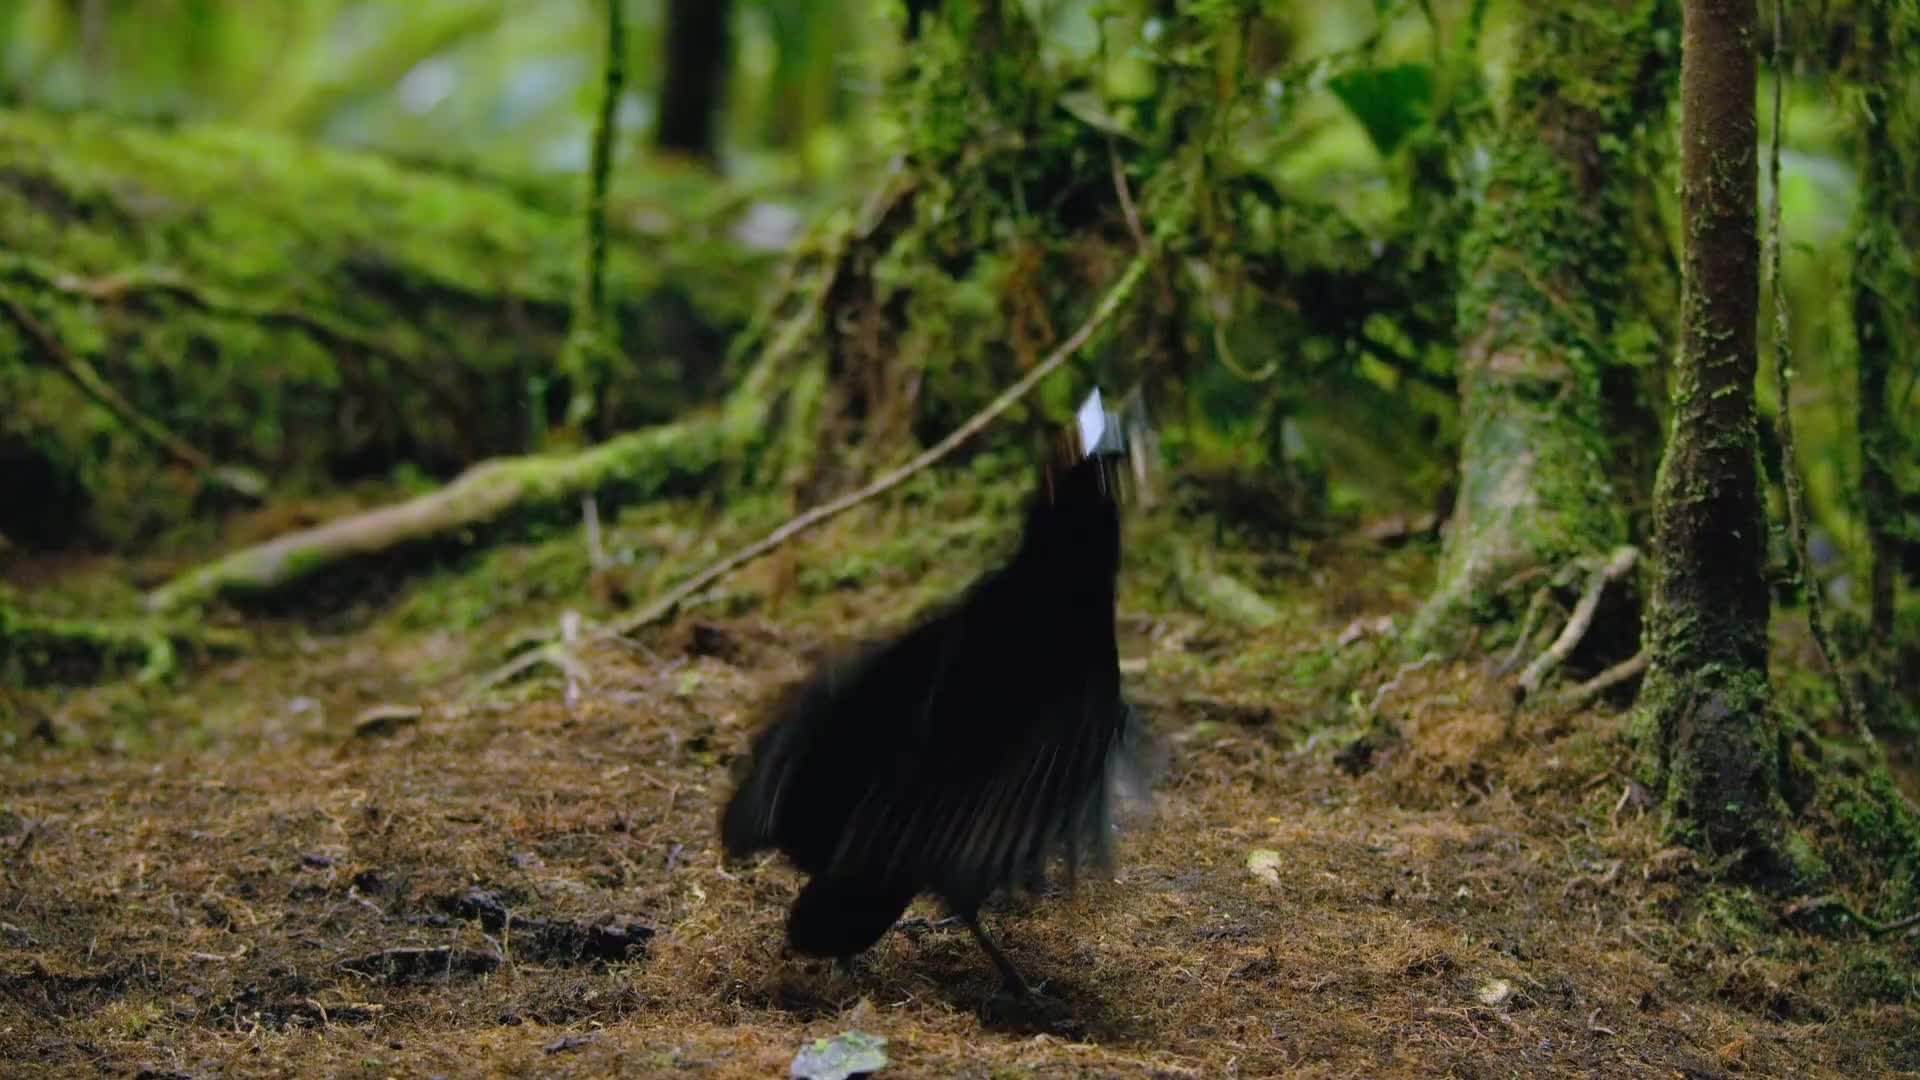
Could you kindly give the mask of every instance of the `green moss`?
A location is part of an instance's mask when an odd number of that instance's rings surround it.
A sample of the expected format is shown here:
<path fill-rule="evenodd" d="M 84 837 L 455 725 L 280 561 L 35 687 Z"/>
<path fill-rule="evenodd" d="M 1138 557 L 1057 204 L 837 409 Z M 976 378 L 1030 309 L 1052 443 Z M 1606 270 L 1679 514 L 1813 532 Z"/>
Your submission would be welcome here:
<path fill-rule="evenodd" d="M 525 388 L 550 369 L 564 339 L 578 261 L 579 233 L 571 214 L 529 204 L 508 190 L 408 170 L 381 158 L 219 127 L 144 128 L 86 116 L 57 117 L 0 110 L 0 285 L 33 309 L 73 352 L 89 358 L 133 404 L 215 458 L 266 470 L 284 494 L 412 461 L 441 476 L 481 457 L 523 450 L 532 431 Z M 609 321 L 623 347 L 602 414 L 608 431 L 664 419 L 716 386 L 728 336 L 742 324 L 769 260 L 691 236 L 662 243 L 615 243 L 608 254 Z M 192 508 L 147 497 L 162 489 L 153 455 L 45 366 L 14 361 L 23 352 L 9 327 L 0 327 L 0 396 L 29 405 L 0 419 L 4 429 L 68 449 L 83 489 L 97 495 L 87 521 L 97 537 L 128 543 L 184 519 Z M 539 407 L 559 413 L 563 387 Z"/>
<path fill-rule="evenodd" d="M 438 628 L 465 633 L 502 614 L 583 596 L 589 571 L 585 541 L 574 531 L 536 544 L 506 547 L 476 555 L 465 564 L 450 565 L 420 582 L 399 605 L 393 618 L 397 627 L 408 630 Z"/>
<path fill-rule="evenodd" d="M 1812 839 L 1798 829 L 1789 829 L 1782 837 L 1782 851 L 1797 887 L 1803 890 L 1816 890 L 1832 879 L 1832 869 L 1821 855 Z"/>
<path fill-rule="evenodd" d="M 1841 961 L 1826 981 L 1847 1000 L 1895 1004 L 1920 1003 L 1920 974 L 1908 963 L 1884 949 L 1868 947 L 1851 950 Z"/>

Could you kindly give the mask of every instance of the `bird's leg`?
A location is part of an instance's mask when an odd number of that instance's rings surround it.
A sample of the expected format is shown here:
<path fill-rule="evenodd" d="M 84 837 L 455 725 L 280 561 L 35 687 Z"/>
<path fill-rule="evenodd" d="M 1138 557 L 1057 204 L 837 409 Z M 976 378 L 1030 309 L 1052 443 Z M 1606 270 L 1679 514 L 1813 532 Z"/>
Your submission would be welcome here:
<path fill-rule="evenodd" d="M 1001 974 L 1007 990 L 1024 999 L 1034 997 L 1034 991 L 997 944 L 981 925 L 976 914 L 960 916 L 976 940 L 993 961 Z"/>

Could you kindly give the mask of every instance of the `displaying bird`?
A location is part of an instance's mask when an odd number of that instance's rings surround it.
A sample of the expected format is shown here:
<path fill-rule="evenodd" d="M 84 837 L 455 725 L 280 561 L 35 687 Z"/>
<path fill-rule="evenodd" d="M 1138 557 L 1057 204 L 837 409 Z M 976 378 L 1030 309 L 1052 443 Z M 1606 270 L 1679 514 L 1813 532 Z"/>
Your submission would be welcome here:
<path fill-rule="evenodd" d="M 776 848 L 810 877 L 791 906 L 786 938 L 797 953 L 847 960 L 878 942 L 919 894 L 932 894 L 966 925 L 1016 995 L 1032 991 L 978 919 L 981 904 L 997 891 L 1044 888 L 1053 860 L 1063 859 L 1070 883 L 1083 863 L 1109 865 L 1116 797 L 1142 778 L 1139 730 L 1134 712 L 1121 697 L 1115 624 L 1116 581 L 1121 551 L 1120 490 L 1127 450 L 1116 416 L 1103 410 L 1096 389 L 1080 412 L 1078 438 L 1063 439 L 1043 468 L 1043 483 L 1028 506 L 1020 547 L 1008 563 L 977 581 L 958 599 L 900 634 L 827 666 L 786 695 L 752 745 L 741 781 L 721 816 L 721 839 L 730 858 Z"/>

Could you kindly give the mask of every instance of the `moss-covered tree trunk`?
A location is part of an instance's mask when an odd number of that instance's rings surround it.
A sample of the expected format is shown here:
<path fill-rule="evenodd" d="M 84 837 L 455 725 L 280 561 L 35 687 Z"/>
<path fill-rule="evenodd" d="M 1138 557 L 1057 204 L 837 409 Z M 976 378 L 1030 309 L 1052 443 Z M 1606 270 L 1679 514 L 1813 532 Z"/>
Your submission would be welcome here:
<path fill-rule="evenodd" d="M 1663 0 L 1590 0 L 1577 4 L 1534 5 L 1526 17 L 1505 125 L 1495 141 L 1490 179 L 1461 251 L 1464 285 L 1458 307 L 1463 435 L 1459 488 L 1436 589 L 1409 635 L 1416 649 L 1442 647 L 1466 619 L 1504 611 L 1503 585 L 1538 569 L 1556 570 L 1577 557 L 1605 553 L 1628 539 L 1628 518 L 1608 428 L 1610 390 L 1625 382 L 1616 375 L 1655 339 L 1634 291 L 1638 189 L 1651 181 L 1637 165 L 1643 130 L 1659 130 L 1671 96 L 1673 6 Z"/>
<path fill-rule="evenodd" d="M 1756 374 L 1758 290 L 1755 0 L 1686 0 L 1682 72 L 1682 219 L 1685 238 L 1682 343 L 1672 391 L 1672 424 L 1655 491 L 1654 582 L 1646 636 L 1652 663 L 1640 697 L 1664 800 L 1693 839 L 1719 854 L 1742 853 L 1746 871 L 1764 876 L 1780 870 L 1779 746 L 1768 712 L 1768 592 L 1764 576 L 1767 528 L 1757 468 Z"/>

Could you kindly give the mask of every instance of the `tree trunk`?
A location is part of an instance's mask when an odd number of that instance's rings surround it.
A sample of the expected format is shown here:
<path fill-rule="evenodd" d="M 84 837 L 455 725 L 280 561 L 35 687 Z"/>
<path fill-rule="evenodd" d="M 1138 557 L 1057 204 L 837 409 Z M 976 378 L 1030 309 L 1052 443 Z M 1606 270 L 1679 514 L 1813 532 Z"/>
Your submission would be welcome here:
<path fill-rule="evenodd" d="M 731 0 L 671 0 L 667 14 L 663 79 L 660 93 L 655 145 L 661 152 L 678 154 L 709 164 L 717 161 L 717 123 L 731 62 Z"/>
<path fill-rule="evenodd" d="M 1628 515 L 1607 422 L 1633 378 L 1619 375 L 1633 360 L 1650 361 L 1660 335 L 1635 292 L 1640 251 L 1636 189 L 1646 184 L 1638 131 L 1667 110 L 1675 56 L 1659 42 L 1670 38 L 1673 9 L 1665 0 L 1608 0 L 1578 5 L 1535 5 L 1525 27 L 1505 126 L 1494 147 L 1491 178 L 1461 251 L 1465 284 L 1458 305 L 1463 433 L 1459 488 L 1436 589 L 1408 635 L 1415 652 L 1441 646 L 1467 618 L 1509 614 L 1502 584 L 1537 569 L 1555 570 L 1581 556 L 1603 555 L 1628 539 Z"/>
<path fill-rule="evenodd" d="M 1656 776 L 1667 804 L 1693 841 L 1719 854 L 1741 854 L 1740 868 L 1750 876 L 1771 877 L 1782 872 L 1779 742 L 1768 714 L 1768 593 L 1764 577 L 1767 529 L 1758 474 L 1756 406 L 1758 284 L 1755 0 L 1685 0 L 1682 71 L 1682 231 L 1685 238 L 1681 345 L 1672 394 L 1672 425 L 1655 492 L 1654 579 L 1646 640 L 1652 663 L 1642 692 L 1643 720 L 1654 739 Z"/>
<path fill-rule="evenodd" d="M 1892 130 L 1898 95 L 1889 93 L 1889 83 L 1906 75 L 1892 66 L 1889 18 L 1883 5 L 1872 5 L 1861 32 L 1866 60 L 1859 75 L 1865 92 L 1860 192 L 1856 229 L 1859 238 L 1852 269 L 1853 313 L 1857 349 L 1862 502 L 1871 563 L 1869 595 L 1871 640 L 1890 643 L 1894 628 L 1900 508 L 1897 478 L 1892 470 L 1903 440 L 1888 406 L 1889 377 L 1898 349 L 1897 320 L 1882 293 L 1897 286 L 1895 275 L 1911 217 L 1910 179 L 1903 177 Z"/>

